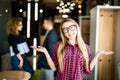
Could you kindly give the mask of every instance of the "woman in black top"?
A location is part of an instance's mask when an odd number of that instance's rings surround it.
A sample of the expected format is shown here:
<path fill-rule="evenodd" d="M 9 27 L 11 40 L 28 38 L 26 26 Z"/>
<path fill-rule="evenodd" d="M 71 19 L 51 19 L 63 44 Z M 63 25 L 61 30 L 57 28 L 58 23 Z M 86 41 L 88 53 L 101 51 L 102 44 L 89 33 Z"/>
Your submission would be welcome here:
<path fill-rule="evenodd" d="M 14 70 L 19 70 L 23 69 L 31 74 L 32 77 L 34 71 L 33 70 L 32 66 L 31 66 L 26 58 L 25 54 L 29 52 L 30 51 L 26 41 L 22 34 L 20 34 L 20 30 L 21 32 L 23 27 L 22 24 L 22 18 L 18 17 L 13 17 L 15 18 L 10 19 L 7 24 L 7 30 L 8 36 L 8 40 L 10 48 L 11 62 L 13 71 Z"/>

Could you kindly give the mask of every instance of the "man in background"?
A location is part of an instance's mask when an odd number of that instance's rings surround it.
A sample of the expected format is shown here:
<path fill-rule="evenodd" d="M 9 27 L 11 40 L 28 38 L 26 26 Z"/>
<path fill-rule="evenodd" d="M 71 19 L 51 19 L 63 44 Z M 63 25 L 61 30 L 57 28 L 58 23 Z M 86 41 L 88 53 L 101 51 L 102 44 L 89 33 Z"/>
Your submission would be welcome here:
<path fill-rule="evenodd" d="M 58 40 L 58 36 L 56 32 L 56 30 L 55 32 L 53 25 L 54 27 L 54 21 L 53 17 L 44 17 L 43 20 L 43 26 L 46 31 L 44 43 L 43 41 L 43 47 L 45 47 L 48 51 L 49 54 L 52 59 L 53 57 L 53 51 L 54 47 Z M 45 55 L 42 53 L 40 53 L 38 59 L 37 66 L 38 70 L 40 68 L 41 69 L 40 76 L 40 80 L 54 80 L 54 73 L 50 68 L 47 62 Z"/>

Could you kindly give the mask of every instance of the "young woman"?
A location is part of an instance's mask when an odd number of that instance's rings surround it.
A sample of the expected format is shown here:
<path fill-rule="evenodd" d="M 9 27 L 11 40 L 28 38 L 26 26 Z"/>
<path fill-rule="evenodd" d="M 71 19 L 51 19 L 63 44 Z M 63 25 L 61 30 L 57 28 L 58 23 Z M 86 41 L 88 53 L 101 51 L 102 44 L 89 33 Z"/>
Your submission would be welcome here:
<path fill-rule="evenodd" d="M 29 48 L 25 39 L 21 33 L 20 35 L 20 30 L 21 32 L 23 27 L 22 24 L 22 18 L 18 17 L 13 17 L 15 18 L 12 18 L 8 21 L 7 26 L 8 40 L 10 47 L 10 51 L 11 59 L 12 69 L 15 70 L 19 70 L 23 69 L 30 73 L 32 77 L 33 73 L 33 69 L 31 65 L 29 63 L 25 55 L 25 54 L 29 52 Z"/>
<path fill-rule="evenodd" d="M 57 69 L 57 74 L 55 78 L 57 80 L 83 80 L 83 75 L 84 71 L 86 73 L 90 73 L 94 66 L 97 60 L 101 53 L 102 54 L 111 54 L 114 52 L 110 51 L 106 51 L 104 50 L 98 51 L 96 55 L 92 61 L 91 60 L 91 54 L 90 47 L 84 43 L 84 42 L 81 35 L 80 28 L 76 22 L 72 19 L 68 18 L 69 19 L 65 19 L 62 23 L 60 27 L 60 29 L 61 37 L 62 41 L 57 43 L 54 49 L 54 59 L 52 60 L 49 55 L 46 49 L 46 48 L 39 46 L 37 48 L 33 46 L 30 46 L 34 49 L 41 52 L 45 52 L 44 53 L 47 59 L 48 63 L 53 71 L 56 71 Z"/>

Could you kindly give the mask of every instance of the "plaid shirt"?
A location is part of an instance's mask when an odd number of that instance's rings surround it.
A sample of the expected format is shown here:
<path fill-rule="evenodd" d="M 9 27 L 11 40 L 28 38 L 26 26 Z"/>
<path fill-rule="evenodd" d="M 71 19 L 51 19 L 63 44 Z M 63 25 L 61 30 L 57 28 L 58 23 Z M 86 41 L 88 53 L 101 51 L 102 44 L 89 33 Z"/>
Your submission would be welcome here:
<path fill-rule="evenodd" d="M 85 71 L 84 62 L 83 55 L 81 53 L 78 48 L 78 45 L 77 44 L 75 45 L 74 46 L 69 43 L 67 43 L 67 46 L 66 44 L 64 51 L 65 49 L 64 64 L 64 69 L 62 73 L 60 70 L 59 65 L 57 57 L 57 50 L 60 43 L 61 42 L 58 42 L 55 47 L 54 52 L 54 56 L 53 60 L 57 68 L 57 74 L 55 80 L 83 80 L 83 73 L 87 71 Z M 87 46 L 87 50 L 89 55 L 89 57 L 91 57 L 91 53 L 90 49 L 88 45 L 85 46 Z"/>

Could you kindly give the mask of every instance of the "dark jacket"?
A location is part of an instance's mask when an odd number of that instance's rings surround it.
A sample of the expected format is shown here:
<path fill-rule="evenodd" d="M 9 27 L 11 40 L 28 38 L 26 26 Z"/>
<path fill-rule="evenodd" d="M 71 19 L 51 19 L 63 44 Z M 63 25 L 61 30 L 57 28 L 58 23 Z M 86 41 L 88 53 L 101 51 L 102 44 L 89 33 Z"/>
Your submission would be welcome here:
<path fill-rule="evenodd" d="M 53 29 L 49 31 L 47 35 L 43 44 L 44 45 L 42 46 L 46 48 L 48 52 L 52 59 L 53 57 L 53 53 L 54 47 L 58 40 L 58 36 L 55 30 L 53 30 Z M 50 69 L 49 65 L 48 64 L 45 56 L 43 52 L 42 54 L 40 51 L 37 64 L 37 68 L 40 69 L 41 67 L 46 69 Z"/>

